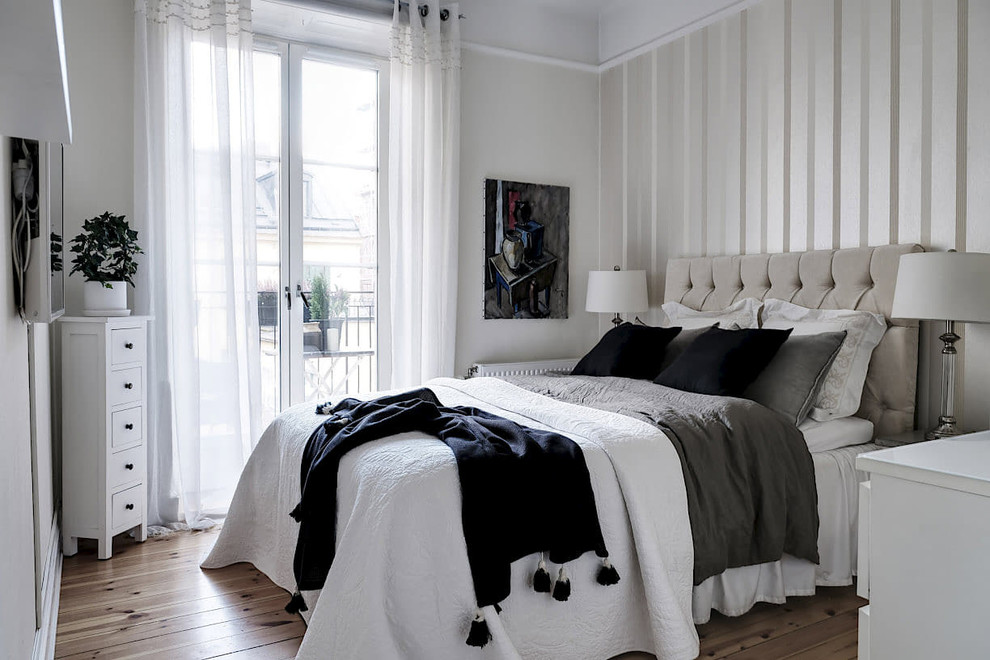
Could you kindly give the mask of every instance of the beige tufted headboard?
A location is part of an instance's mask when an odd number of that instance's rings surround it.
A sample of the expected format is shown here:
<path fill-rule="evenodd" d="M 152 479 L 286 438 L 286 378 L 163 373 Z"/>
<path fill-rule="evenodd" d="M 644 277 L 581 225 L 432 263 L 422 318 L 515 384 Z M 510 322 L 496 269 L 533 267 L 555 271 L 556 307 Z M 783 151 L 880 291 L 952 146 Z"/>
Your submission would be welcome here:
<path fill-rule="evenodd" d="M 667 266 L 664 301 L 676 301 L 698 310 L 719 310 L 743 298 L 777 298 L 810 308 L 866 310 L 883 314 L 888 320 L 888 330 L 873 354 L 858 415 L 874 422 L 876 435 L 896 434 L 913 428 L 917 384 L 918 322 L 889 319 L 900 255 L 924 251 L 920 245 L 890 245 L 888 246 L 771 254 L 670 259 Z"/>

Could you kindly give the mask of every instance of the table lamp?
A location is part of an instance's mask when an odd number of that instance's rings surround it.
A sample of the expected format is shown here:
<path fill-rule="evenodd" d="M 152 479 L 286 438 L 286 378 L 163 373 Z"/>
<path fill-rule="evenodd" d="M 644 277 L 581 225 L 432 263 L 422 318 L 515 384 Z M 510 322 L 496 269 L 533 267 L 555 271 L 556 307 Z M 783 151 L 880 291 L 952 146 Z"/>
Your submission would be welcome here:
<path fill-rule="evenodd" d="M 586 311 L 604 313 L 614 313 L 613 324 L 617 326 L 624 322 L 618 314 L 627 312 L 644 311 L 649 308 L 646 274 L 646 270 L 637 270 L 621 271 L 617 265 L 610 271 L 589 271 Z"/>
<path fill-rule="evenodd" d="M 990 323 L 990 253 L 959 253 L 951 250 L 947 252 L 912 253 L 900 256 L 891 316 L 897 318 L 944 321 L 946 331 L 939 337 L 943 344 L 942 353 L 941 412 L 937 426 L 926 433 L 926 440 L 960 435 L 954 413 L 955 360 L 957 352 L 955 344 L 960 338 L 954 331 L 955 322 Z"/>

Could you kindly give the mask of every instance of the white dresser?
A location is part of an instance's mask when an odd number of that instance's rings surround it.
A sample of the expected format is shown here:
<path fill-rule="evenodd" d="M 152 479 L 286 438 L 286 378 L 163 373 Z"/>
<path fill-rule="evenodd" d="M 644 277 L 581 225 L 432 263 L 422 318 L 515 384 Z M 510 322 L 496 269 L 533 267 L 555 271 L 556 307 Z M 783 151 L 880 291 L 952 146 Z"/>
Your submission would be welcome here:
<path fill-rule="evenodd" d="M 861 485 L 858 594 L 871 602 L 860 611 L 859 657 L 864 660 L 929 660 L 945 658 L 990 658 L 987 597 L 990 592 L 990 431 L 955 438 L 914 444 L 859 455 L 857 469 L 870 473 L 870 481 Z"/>
<path fill-rule="evenodd" d="M 146 462 L 147 414 L 146 395 L 147 317 L 63 317 L 59 322 L 61 335 L 63 552 L 66 556 L 76 554 L 78 538 L 97 538 L 99 559 L 111 558 L 113 535 L 135 529 L 138 542 L 146 540 Z"/>

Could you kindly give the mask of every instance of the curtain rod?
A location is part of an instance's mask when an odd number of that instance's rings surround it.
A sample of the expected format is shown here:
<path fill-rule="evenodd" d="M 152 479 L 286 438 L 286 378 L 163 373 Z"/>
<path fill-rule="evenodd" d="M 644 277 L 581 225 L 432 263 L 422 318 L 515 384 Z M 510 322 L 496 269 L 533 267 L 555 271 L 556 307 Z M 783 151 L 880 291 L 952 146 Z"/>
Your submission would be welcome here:
<path fill-rule="evenodd" d="M 393 12 L 394 4 L 392 0 L 275 0 L 281 3 L 307 7 L 319 10 L 334 9 L 350 14 L 379 16 L 385 18 L 391 18 Z M 418 11 L 421 17 L 429 16 L 429 5 L 423 4 L 418 6 Z M 448 20 L 450 16 L 449 9 L 441 8 L 440 17 L 442 21 Z M 399 2 L 400 9 L 408 10 L 410 2 Z M 464 14 L 459 14 L 458 18 L 465 18 Z"/>

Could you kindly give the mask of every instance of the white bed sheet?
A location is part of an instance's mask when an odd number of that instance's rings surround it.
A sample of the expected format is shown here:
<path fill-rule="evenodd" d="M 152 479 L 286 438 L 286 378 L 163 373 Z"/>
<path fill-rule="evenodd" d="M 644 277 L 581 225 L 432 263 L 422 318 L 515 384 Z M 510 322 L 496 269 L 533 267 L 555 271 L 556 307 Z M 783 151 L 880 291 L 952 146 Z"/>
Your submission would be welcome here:
<path fill-rule="evenodd" d="M 814 462 L 819 508 L 819 566 L 786 554 L 780 561 L 730 569 L 705 581 L 693 589 L 693 615 L 696 624 L 708 622 L 712 609 L 729 616 L 738 616 L 748 611 L 757 602 L 783 603 L 787 597 L 813 595 L 817 586 L 843 586 L 851 584 L 856 574 L 859 482 L 867 480 L 867 474 L 854 469 L 857 454 L 878 449 L 873 443 L 845 447 L 811 454 Z"/>
<path fill-rule="evenodd" d="M 837 449 L 843 447 L 859 445 L 867 443 L 873 438 L 874 424 L 868 420 L 854 416 L 820 422 L 809 418 L 802 422 L 798 427 L 804 436 L 809 449 L 812 454 Z"/>

